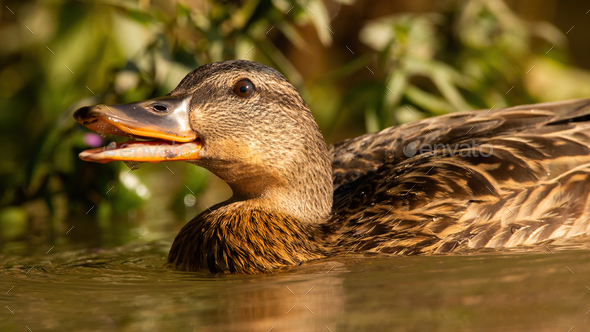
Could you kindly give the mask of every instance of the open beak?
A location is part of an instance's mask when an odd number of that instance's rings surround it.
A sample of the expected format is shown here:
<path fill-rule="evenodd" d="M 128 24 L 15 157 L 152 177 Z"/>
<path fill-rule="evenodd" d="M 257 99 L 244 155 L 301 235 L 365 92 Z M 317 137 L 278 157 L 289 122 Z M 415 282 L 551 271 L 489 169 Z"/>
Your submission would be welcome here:
<path fill-rule="evenodd" d="M 129 141 L 117 144 L 112 143 L 107 146 L 83 151 L 79 156 L 82 160 L 104 163 L 111 161 L 128 161 L 157 163 L 163 161 L 194 160 L 199 158 L 198 154 L 202 146 L 202 142 L 189 125 L 190 97 L 174 97 L 166 96 L 139 102 L 120 105 L 101 105 L 80 108 L 74 114 L 74 118 L 84 126 L 102 135 L 107 134 L 112 134 L 132 137 Z"/>

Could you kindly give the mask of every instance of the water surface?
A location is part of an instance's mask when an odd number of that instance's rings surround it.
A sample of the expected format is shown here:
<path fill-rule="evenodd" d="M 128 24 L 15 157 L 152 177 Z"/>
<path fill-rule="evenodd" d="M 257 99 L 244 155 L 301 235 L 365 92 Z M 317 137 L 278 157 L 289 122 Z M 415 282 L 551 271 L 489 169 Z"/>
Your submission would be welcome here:
<path fill-rule="evenodd" d="M 396 257 L 351 255 L 317 261 L 294 268 L 262 275 L 217 275 L 173 271 L 163 266 L 171 241 L 160 241 L 147 244 L 99 250 L 83 250 L 28 257 L 0 256 L 0 331 L 129 331 L 461 331 L 566 331 L 588 330 L 590 303 L 590 251 L 585 243 L 566 247 L 550 244 L 551 252 L 544 246 L 535 249 L 470 253 L 447 256 Z"/>

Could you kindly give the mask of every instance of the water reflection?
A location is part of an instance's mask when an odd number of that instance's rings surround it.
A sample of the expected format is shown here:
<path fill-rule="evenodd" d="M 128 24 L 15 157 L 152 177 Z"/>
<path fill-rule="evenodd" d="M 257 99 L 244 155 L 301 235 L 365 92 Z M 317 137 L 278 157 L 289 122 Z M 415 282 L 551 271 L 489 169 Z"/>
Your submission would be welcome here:
<path fill-rule="evenodd" d="M 226 322 L 213 321 L 205 322 L 206 330 L 217 331 L 289 331 L 328 331 L 325 326 L 337 326 L 335 318 L 342 314 L 344 306 L 344 297 L 343 284 L 340 275 L 345 269 L 339 269 L 326 274 L 330 267 L 324 266 L 326 271 L 307 271 L 302 275 L 291 273 L 283 275 L 241 280 L 239 284 L 240 291 L 232 294 L 224 292 L 218 294 L 212 302 L 217 304 L 211 313 L 213 317 L 228 317 Z M 192 320 L 193 325 L 203 327 L 198 320 Z"/>
<path fill-rule="evenodd" d="M 259 276 L 221 275 L 215 276 L 197 273 L 175 272 L 163 267 L 169 243 L 163 242 L 153 246 L 130 246 L 96 252 L 79 251 L 53 255 L 51 261 L 27 259 L 20 263 L 5 257 L 0 287 L 14 286 L 11 296 L 3 297 L 0 302 L 10 307 L 16 315 L 0 321 L 16 328 L 20 326 L 35 326 L 36 330 L 70 329 L 77 330 L 85 326 L 92 326 L 91 330 L 108 330 L 116 328 L 126 331 L 147 331 L 167 329 L 226 331 L 328 331 L 327 326 L 335 327 L 344 307 L 343 282 L 341 276 L 348 271 L 342 262 L 325 261 L 272 274 Z M 34 268 L 27 273 L 29 266 Z"/>

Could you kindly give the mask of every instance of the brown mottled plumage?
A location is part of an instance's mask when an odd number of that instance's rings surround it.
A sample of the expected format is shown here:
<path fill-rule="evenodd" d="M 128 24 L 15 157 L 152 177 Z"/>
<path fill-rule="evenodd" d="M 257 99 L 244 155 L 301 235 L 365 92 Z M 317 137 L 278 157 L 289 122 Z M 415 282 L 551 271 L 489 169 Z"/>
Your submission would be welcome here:
<path fill-rule="evenodd" d="M 190 99 L 189 125 L 202 142 L 199 158 L 190 162 L 208 169 L 228 183 L 235 194 L 230 199 L 202 213 L 186 225 L 176 237 L 168 258 L 173 267 L 184 270 L 208 270 L 212 272 L 264 273 L 278 268 L 353 250 L 402 254 L 430 254 L 465 248 L 495 248 L 534 244 L 554 238 L 589 234 L 590 227 L 590 99 L 450 114 L 388 129 L 349 140 L 327 147 L 309 109 L 294 87 L 277 71 L 253 62 L 238 60 L 205 65 L 188 74 L 170 96 Z M 240 98 L 231 88 L 241 79 L 249 79 L 256 88 L 250 98 Z M 77 120 L 90 122 L 85 114 L 77 114 Z M 429 152 L 419 150 L 426 144 L 434 146 Z"/>
<path fill-rule="evenodd" d="M 459 247 L 476 248 L 493 248 L 531 245 L 550 239 L 590 233 L 590 99 L 572 101 L 522 106 L 493 111 L 484 110 L 451 114 L 385 130 L 337 144 L 332 147 L 335 193 L 333 212 L 337 213 L 328 222 L 332 236 L 340 237 L 333 246 L 351 246 L 359 250 L 405 254 L 447 252 Z M 403 149 L 412 142 L 434 144 L 467 144 L 490 147 L 491 156 L 464 156 L 478 148 L 458 149 L 453 157 L 447 148 L 441 148 L 432 153 L 417 154 L 409 158 L 403 154 Z"/>
<path fill-rule="evenodd" d="M 325 251 L 316 228 L 312 225 L 306 224 L 289 215 L 278 213 L 272 213 L 264 209 L 252 207 L 246 202 L 237 202 L 232 204 L 224 205 L 203 212 L 192 221 L 178 235 L 170 251 L 168 261 L 178 268 L 186 270 L 208 270 L 212 272 L 251 273 L 269 272 L 279 267 L 297 265 L 305 261 L 324 257 Z"/>

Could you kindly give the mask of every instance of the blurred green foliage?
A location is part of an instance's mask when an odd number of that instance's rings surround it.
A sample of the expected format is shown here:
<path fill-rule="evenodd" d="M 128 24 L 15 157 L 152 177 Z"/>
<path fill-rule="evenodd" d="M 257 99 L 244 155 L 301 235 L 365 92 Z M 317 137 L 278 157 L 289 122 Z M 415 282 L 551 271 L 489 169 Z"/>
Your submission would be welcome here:
<path fill-rule="evenodd" d="M 447 7 L 436 13 L 403 13 L 376 19 L 367 23 L 360 33 L 360 40 L 378 52 L 378 62 L 373 71 L 386 74 L 372 87 L 363 82 L 345 99 L 340 108 L 345 111 L 350 104 L 350 113 L 357 113 L 364 104 L 366 129 L 370 132 L 381 130 L 389 126 L 413 121 L 450 112 L 494 107 L 499 108 L 543 101 L 586 97 L 590 91 L 590 76 L 574 84 L 575 77 L 569 77 L 568 92 L 548 99 L 546 94 L 553 86 L 539 86 L 536 82 L 553 75 L 551 69 L 561 67 L 562 75 L 568 76 L 565 64 L 568 60 L 562 48 L 567 44 L 564 34 L 548 22 L 528 22 L 518 17 L 501 1 L 485 0 L 447 2 Z M 533 71 L 528 72 L 534 65 L 537 69 Z"/>
<path fill-rule="evenodd" d="M 95 246 L 110 245 L 157 237 L 160 231 L 176 229 L 197 212 L 229 194 L 207 186 L 210 174 L 189 164 L 169 165 L 170 171 L 162 165 L 149 165 L 131 173 L 123 163 L 93 164 L 80 161 L 76 155 L 87 147 L 84 136 L 89 132 L 74 122 L 72 114 L 77 107 L 100 103 L 125 103 L 159 96 L 170 92 L 187 72 L 205 63 L 239 58 L 261 62 L 280 70 L 292 81 L 308 102 L 327 138 L 346 137 L 351 133 L 379 130 L 392 125 L 450 112 L 587 96 L 590 91 L 590 74 L 569 65 L 565 35 L 549 23 L 524 21 L 502 2 L 489 0 L 447 1 L 434 12 L 402 13 L 368 20 L 361 31 L 353 32 L 368 50 L 314 81 L 306 80 L 283 45 L 307 51 L 316 39 L 324 48 L 339 47 L 348 52 L 344 45 L 333 45 L 332 20 L 338 20 L 338 7 L 355 5 L 350 1 L 289 0 L 202 1 L 180 3 L 164 1 L 32 2 L 9 2 L 2 14 L 0 29 L 3 45 L 0 51 L 0 148 L 3 154 L 0 165 L 0 251 L 35 251 L 40 243 L 76 243 Z M 356 77 L 363 78 L 344 87 L 338 81 Z M 63 234 L 73 226 L 78 226 L 68 239 Z"/>

